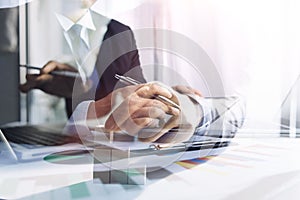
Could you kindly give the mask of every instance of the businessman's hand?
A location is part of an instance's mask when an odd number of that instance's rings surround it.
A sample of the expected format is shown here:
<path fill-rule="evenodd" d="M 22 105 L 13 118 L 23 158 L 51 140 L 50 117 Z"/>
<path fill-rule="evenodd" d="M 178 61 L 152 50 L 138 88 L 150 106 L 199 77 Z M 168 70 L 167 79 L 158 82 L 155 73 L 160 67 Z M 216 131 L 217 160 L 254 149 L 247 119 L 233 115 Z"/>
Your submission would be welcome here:
<path fill-rule="evenodd" d="M 149 129 L 143 129 L 139 133 L 139 140 L 146 142 L 155 142 L 167 144 L 167 146 L 172 144 L 177 143 L 183 142 L 189 140 L 193 134 L 195 129 L 199 124 L 202 119 L 203 114 L 201 106 L 195 99 L 195 95 L 201 97 L 201 93 L 197 90 L 188 86 L 179 85 L 177 86 L 173 86 L 171 90 L 174 97 L 175 95 L 180 106 L 180 111 L 179 115 L 173 115 L 167 120 L 163 126 L 163 128 L 157 131 L 155 135 L 152 128 L 152 137 L 149 133 Z"/>
<path fill-rule="evenodd" d="M 27 74 L 26 77 L 27 82 L 19 87 L 21 91 L 26 93 L 31 90 L 34 89 L 39 89 L 49 94 L 55 95 L 61 97 L 69 98 L 72 97 L 72 92 L 74 84 L 75 78 L 71 77 L 67 77 L 58 75 L 51 75 L 50 73 L 53 71 L 60 70 L 73 72 L 77 72 L 77 70 L 69 65 L 61 63 L 54 61 L 50 61 L 41 69 L 40 74 Z"/>
<path fill-rule="evenodd" d="M 178 143 L 189 139 L 193 132 L 193 128 L 192 124 L 196 122 L 190 122 L 186 120 L 185 113 L 181 111 L 188 105 L 191 109 L 197 110 L 192 102 L 188 97 L 181 98 L 182 95 L 160 83 L 149 83 L 136 86 L 131 86 L 119 89 L 115 91 L 103 99 L 96 102 L 90 106 L 90 110 L 95 110 L 98 118 L 110 112 L 108 119 L 106 120 L 105 127 L 107 131 L 124 131 L 133 136 L 137 136 L 141 141 L 146 142 Z M 154 98 L 157 94 L 163 96 L 171 100 L 182 107 L 180 110 Z M 199 114 L 197 117 L 195 113 L 187 113 L 195 116 L 193 120 L 199 121 Z M 172 128 L 177 128 L 178 131 L 169 132 Z"/>
<path fill-rule="evenodd" d="M 176 91 L 182 94 L 189 94 L 196 95 L 202 97 L 202 95 L 200 91 L 196 89 L 192 88 L 188 86 L 180 85 L 175 86 L 171 87 Z"/>

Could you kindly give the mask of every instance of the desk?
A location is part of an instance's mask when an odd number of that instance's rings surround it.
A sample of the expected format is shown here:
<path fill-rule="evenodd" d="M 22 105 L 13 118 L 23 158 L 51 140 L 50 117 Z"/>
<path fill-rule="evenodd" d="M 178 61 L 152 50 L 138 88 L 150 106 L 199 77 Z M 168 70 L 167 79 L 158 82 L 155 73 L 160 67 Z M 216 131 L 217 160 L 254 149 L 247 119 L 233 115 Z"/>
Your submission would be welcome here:
<path fill-rule="evenodd" d="M 300 151 L 300 140 L 288 138 L 240 138 L 238 137 L 233 140 L 233 145 L 227 148 L 227 150 L 218 156 L 174 163 L 166 168 L 147 174 L 147 183 L 144 185 L 131 185 L 109 184 L 94 183 L 92 179 L 93 163 L 89 163 L 82 165 L 58 165 L 40 161 L 29 163 L 23 163 L 15 165 L 0 165 L 0 198 L 7 198 L 42 199 L 73 199 L 175 199 L 224 199 L 228 200 L 237 199 L 299 199 L 298 195 L 300 187 L 300 160 L 298 154 Z"/>

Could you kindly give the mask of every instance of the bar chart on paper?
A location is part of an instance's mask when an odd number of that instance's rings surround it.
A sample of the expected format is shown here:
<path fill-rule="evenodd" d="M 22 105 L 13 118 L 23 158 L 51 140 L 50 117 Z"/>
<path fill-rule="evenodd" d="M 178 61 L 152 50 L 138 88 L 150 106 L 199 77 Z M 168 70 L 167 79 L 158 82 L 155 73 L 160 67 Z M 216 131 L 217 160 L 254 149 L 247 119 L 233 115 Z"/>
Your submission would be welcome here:
<path fill-rule="evenodd" d="M 198 187 L 206 188 L 207 191 L 213 192 L 219 186 L 223 188 L 218 191 L 226 191 L 239 181 L 244 184 L 237 184 L 241 186 L 255 178 L 259 178 L 263 175 L 270 175 L 282 172 L 287 170 L 300 169 L 300 167 L 292 156 L 289 156 L 289 152 L 297 150 L 297 142 L 288 145 L 280 140 L 276 143 L 266 143 L 262 142 L 256 143 L 251 142 L 228 148 L 226 151 L 219 155 L 180 161 L 174 163 L 164 168 L 152 169 L 146 173 L 146 181 L 145 185 L 137 184 L 120 184 L 116 183 L 108 184 L 102 183 L 101 180 L 90 180 L 81 182 L 65 187 L 55 189 L 30 196 L 23 199 L 58 199 L 63 196 L 66 199 L 94 199 L 100 196 L 106 199 L 114 199 L 122 197 L 125 199 L 134 199 L 137 197 L 150 197 L 156 193 L 148 194 L 148 188 L 154 191 L 161 192 L 162 188 L 167 187 L 185 187 L 189 188 Z M 51 177 L 42 177 L 38 178 L 19 180 L 20 185 L 15 190 L 20 190 L 25 184 L 33 190 L 43 187 L 47 179 L 51 179 Z M 292 166 L 282 165 L 282 159 L 290 163 L 295 162 Z M 6 180 L 7 184 L 16 180 Z M 208 194 L 203 193 L 203 198 Z M 0 187 L 4 187 L 3 181 Z M 71 179 L 77 177 L 68 177 Z M 62 180 L 66 182 L 71 180 Z M 272 169 L 276 166 L 276 170 Z M 243 175 L 243 179 L 239 178 Z"/>

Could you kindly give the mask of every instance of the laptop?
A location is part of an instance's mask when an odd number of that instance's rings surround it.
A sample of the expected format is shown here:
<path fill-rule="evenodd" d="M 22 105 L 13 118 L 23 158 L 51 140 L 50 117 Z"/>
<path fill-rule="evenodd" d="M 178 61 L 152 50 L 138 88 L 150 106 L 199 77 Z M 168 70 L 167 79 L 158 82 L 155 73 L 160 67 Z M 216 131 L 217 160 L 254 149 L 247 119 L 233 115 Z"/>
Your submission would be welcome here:
<path fill-rule="evenodd" d="M 53 152 L 71 149 L 78 147 L 80 142 L 78 138 L 73 136 L 67 135 L 62 133 L 64 126 L 63 124 L 49 124 L 47 125 L 27 125 L 9 126 L 5 126 L 0 128 L 0 144 L 2 149 L 5 148 L 1 151 L 4 155 L 4 152 L 11 154 L 11 158 L 18 161 L 27 161 L 41 159 L 46 155 Z"/>
<path fill-rule="evenodd" d="M 2 138 L 1 136 L 2 143 L 8 146 L 9 152 L 13 152 L 18 161 L 27 161 L 41 159 L 47 155 L 57 152 L 75 149 L 81 149 L 84 147 L 79 138 L 68 135 L 62 133 L 64 125 L 20 125 L 22 126 L 4 127 L 0 127 L 2 131 Z M 239 118 L 243 117 L 242 109 L 240 107 L 240 100 L 236 97 L 214 97 L 212 98 L 207 98 L 207 101 L 214 109 L 211 116 L 213 117 L 209 131 L 203 131 L 205 132 L 198 131 L 200 134 L 193 136 L 190 141 L 185 142 L 186 151 L 199 151 L 200 149 L 213 148 L 220 148 L 228 145 L 231 139 L 234 135 L 237 129 L 242 124 L 236 124 L 244 120 L 241 119 L 231 119 L 225 123 L 231 128 L 224 130 L 220 130 L 223 126 L 227 115 L 231 113 L 239 113 Z M 118 145 L 112 147 L 111 143 L 100 143 L 95 144 L 98 145 L 103 145 L 111 148 L 115 148 L 119 149 Z M 163 152 L 169 153 L 171 152 L 165 150 L 160 152 L 163 154 Z M 233 111 L 236 109 L 241 109 L 241 111 Z M 145 146 L 149 147 L 149 143 Z M 123 146 L 125 144 L 121 142 Z M 150 151 L 152 147 L 150 146 Z"/>

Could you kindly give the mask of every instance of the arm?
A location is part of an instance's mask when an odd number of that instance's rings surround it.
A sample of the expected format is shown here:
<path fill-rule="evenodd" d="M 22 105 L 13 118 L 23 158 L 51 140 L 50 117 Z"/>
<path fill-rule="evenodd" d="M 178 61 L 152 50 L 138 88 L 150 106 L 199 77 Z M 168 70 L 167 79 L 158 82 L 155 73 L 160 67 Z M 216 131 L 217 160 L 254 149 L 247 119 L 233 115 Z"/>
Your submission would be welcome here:
<path fill-rule="evenodd" d="M 26 77 L 27 82 L 19 86 L 20 91 L 26 93 L 34 89 L 39 89 L 49 94 L 65 98 L 66 104 L 66 110 L 69 118 L 72 112 L 72 99 L 74 84 L 76 79 L 76 90 L 78 91 L 80 90 L 83 94 L 88 88 L 83 85 L 81 80 L 78 76 L 77 81 L 76 78 L 57 75 L 52 75 L 51 72 L 54 71 L 64 71 L 77 72 L 77 69 L 68 64 L 62 63 L 55 61 L 50 61 L 41 69 L 40 74 L 27 74 Z"/>
<path fill-rule="evenodd" d="M 224 133 L 228 133 L 228 128 L 233 134 L 237 129 L 236 125 L 233 130 L 228 126 L 228 122 L 234 122 L 233 119 L 235 111 L 227 113 L 224 118 L 221 119 L 221 123 L 216 126 L 209 126 L 215 119 L 214 108 L 215 104 L 210 104 L 207 99 L 197 96 L 198 92 L 194 90 L 183 91 L 177 88 L 177 92 L 161 84 L 155 83 L 149 83 L 135 86 L 130 86 L 118 89 L 100 100 L 89 102 L 89 104 L 81 103 L 73 114 L 73 121 L 77 125 L 77 130 L 81 135 L 90 134 L 87 124 L 85 130 L 80 122 L 84 121 L 84 125 L 90 120 L 102 120 L 101 124 L 105 123 L 105 128 L 107 132 L 116 132 L 121 131 L 135 137 L 144 142 L 155 142 L 172 144 L 187 141 L 193 141 L 194 136 L 201 136 L 205 135 L 214 136 L 219 138 L 224 137 L 233 137 L 224 135 Z M 158 94 L 170 99 L 180 105 L 181 109 L 179 110 L 153 98 L 154 96 Z M 218 135 L 213 135 L 216 128 Z"/>
<path fill-rule="evenodd" d="M 21 91 L 26 93 L 33 89 L 39 89 L 49 94 L 55 95 L 60 97 L 71 98 L 72 94 L 73 86 L 76 78 L 57 75 L 55 75 L 49 74 L 53 71 L 64 71 L 77 72 L 77 70 L 73 67 L 67 64 L 60 63 L 55 61 L 50 61 L 41 69 L 40 74 L 27 74 L 26 77 L 27 82 L 24 84 L 20 85 L 20 89 Z"/>
<path fill-rule="evenodd" d="M 111 107 L 112 108 L 105 122 L 105 127 L 107 131 L 124 131 L 130 135 L 137 137 L 140 141 L 147 142 L 177 143 L 188 140 L 193 134 L 195 128 L 200 122 L 201 111 L 200 107 L 192 102 L 189 97 L 186 96 L 175 91 L 160 83 L 152 82 L 153 83 L 142 84 L 135 86 L 130 86 L 116 90 L 110 97 L 112 102 Z M 180 105 L 181 109 L 179 110 L 154 98 L 155 95 L 160 95 L 170 99 Z M 94 117 L 101 117 L 103 110 L 99 103 L 102 101 L 97 101 L 88 109 L 94 111 Z M 168 134 L 168 131 L 174 128 L 180 129 L 176 133 Z"/>

